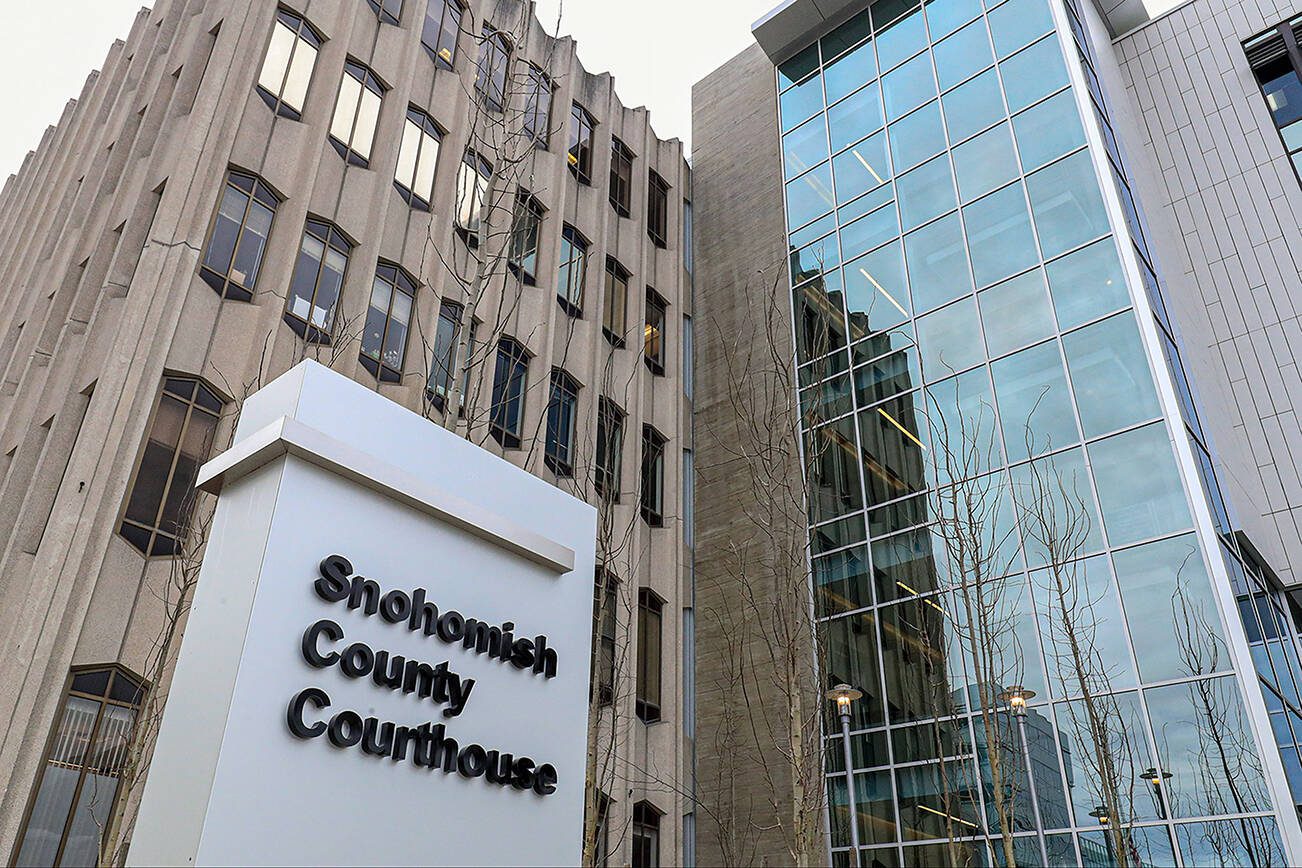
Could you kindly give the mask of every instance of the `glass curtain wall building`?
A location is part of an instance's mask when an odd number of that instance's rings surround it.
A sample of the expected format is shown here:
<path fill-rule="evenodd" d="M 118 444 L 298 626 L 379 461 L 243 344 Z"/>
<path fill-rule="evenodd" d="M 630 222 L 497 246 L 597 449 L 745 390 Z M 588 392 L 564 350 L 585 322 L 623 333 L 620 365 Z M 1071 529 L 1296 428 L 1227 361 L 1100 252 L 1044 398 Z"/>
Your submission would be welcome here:
<path fill-rule="evenodd" d="M 937 0 L 923 8 L 906 0 L 881 0 L 781 62 L 776 79 L 810 522 L 811 571 L 827 681 L 857 686 L 851 749 L 856 815 L 852 817 L 839 733 L 826 736 L 833 858 L 847 864 L 854 822 L 864 864 L 1084 864 L 1295 864 L 1297 825 L 1248 647 L 1266 648 L 1260 623 L 1246 636 L 1234 600 L 1255 600 L 1213 465 L 1102 91 L 1079 10 L 1041 0 Z M 1295 645 L 1277 643 L 1277 667 L 1297 673 Z M 1026 701 L 1021 727 L 1009 711 Z"/>

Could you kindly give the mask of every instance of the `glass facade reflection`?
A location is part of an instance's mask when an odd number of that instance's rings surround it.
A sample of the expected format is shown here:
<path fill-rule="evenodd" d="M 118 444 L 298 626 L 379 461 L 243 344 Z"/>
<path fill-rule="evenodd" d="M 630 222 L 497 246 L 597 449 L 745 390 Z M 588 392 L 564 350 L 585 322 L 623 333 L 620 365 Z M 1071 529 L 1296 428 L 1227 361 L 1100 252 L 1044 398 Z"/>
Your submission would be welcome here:
<path fill-rule="evenodd" d="M 777 81 L 816 609 L 828 685 L 847 681 L 865 694 L 853 707 L 852 770 L 845 770 L 839 730 L 826 736 L 833 860 L 847 864 L 851 823 L 857 824 L 864 865 L 994 864 L 1281 865 L 1287 862 L 1250 711 L 1226 638 L 1243 628 L 1224 621 L 1212 583 L 1224 558 L 1257 629 L 1248 631 L 1279 744 L 1292 751 L 1285 767 L 1302 778 L 1296 635 L 1276 593 L 1253 581 L 1221 495 L 1148 246 L 1074 0 L 1066 0 L 1061 34 L 1048 0 L 935 0 L 924 7 L 905 0 L 879 0 L 778 67 Z M 1199 532 L 1193 500 L 1207 498 L 1219 540 Z M 1158 384 L 1170 380 L 1182 414 L 1164 414 Z M 1103 184 L 1113 184 L 1122 217 L 1110 216 Z M 1144 334 L 1150 306 L 1156 319 L 1158 354 Z M 1012 695 L 1030 698 L 1023 718 L 1008 713 Z M 1079 65 L 1085 86 L 1076 91 L 1071 64 Z M 1087 143 L 1093 126 L 1103 147 Z"/>

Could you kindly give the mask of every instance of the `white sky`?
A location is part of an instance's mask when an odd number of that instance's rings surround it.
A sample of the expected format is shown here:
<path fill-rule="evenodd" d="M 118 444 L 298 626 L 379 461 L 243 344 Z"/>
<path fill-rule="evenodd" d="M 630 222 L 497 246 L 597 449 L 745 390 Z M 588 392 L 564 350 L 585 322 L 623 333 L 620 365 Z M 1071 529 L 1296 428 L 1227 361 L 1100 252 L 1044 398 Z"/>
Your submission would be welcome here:
<path fill-rule="evenodd" d="M 662 137 L 690 138 L 690 89 L 693 84 L 750 43 L 750 24 L 779 2 L 775 0 L 538 0 L 538 14 L 548 32 L 555 29 L 557 11 L 563 2 L 561 30 L 577 39 L 581 61 L 592 72 L 610 71 L 615 77 L 618 94 L 626 105 L 649 107 L 656 132 Z M 66 101 L 78 95 L 89 71 L 99 67 L 113 39 L 125 37 L 142 0 L 61 0 L 57 2 L 25 2 L 0 0 L 0 34 L 4 35 L 5 51 L 0 53 L 0 80 L 12 82 L 0 96 L 0 181 L 18 169 L 27 152 L 36 147 L 46 126 L 56 122 Z"/>

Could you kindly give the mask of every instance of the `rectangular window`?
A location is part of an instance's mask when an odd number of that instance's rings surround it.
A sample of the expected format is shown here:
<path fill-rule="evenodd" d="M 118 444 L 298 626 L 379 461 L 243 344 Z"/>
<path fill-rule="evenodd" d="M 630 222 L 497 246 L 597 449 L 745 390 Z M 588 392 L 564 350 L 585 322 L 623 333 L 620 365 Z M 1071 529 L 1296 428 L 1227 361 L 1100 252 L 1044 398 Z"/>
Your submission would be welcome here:
<path fill-rule="evenodd" d="M 302 337 L 310 343 L 328 343 L 352 247 L 339 230 L 330 224 L 310 218 L 306 224 L 299 255 L 291 280 L 286 311 L 286 321 Z"/>
<path fill-rule="evenodd" d="M 435 333 L 433 355 L 427 388 L 432 403 L 440 410 L 445 409 L 445 403 L 451 391 L 454 376 L 458 341 L 463 309 L 462 304 L 444 299 L 441 303 Z"/>
<path fill-rule="evenodd" d="M 560 260 L 557 285 L 557 297 L 563 308 L 572 316 L 578 317 L 582 315 L 588 251 L 588 242 L 577 230 L 567 224 L 563 227 Z"/>
<path fill-rule="evenodd" d="M 663 376 L 665 372 L 665 336 L 667 302 L 648 286 L 646 297 L 646 308 L 644 338 L 644 358 L 649 369 L 657 376 Z"/>
<path fill-rule="evenodd" d="M 487 195 L 492 173 L 492 167 L 485 159 L 472 150 L 468 150 L 464 153 L 458 176 L 456 212 L 456 225 L 469 246 L 478 247 L 482 212 Z"/>
<path fill-rule="evenodd" d="M 1246 42 L 1244 48 L 1284 147 L 1298 176 L 1302 179 L 1302 53 L 1298 44 L 1298 34 L 1302 29 L 1302 15 Z"/>
<path fill-rule="evenodd" d="M 369 164 L 383 94 L 386 89 L 372 72 L 362 64 L 347 60 L 329 133 L 329 139 L 333 147 L 351 164 L 366 168 Z"/>
<path fill-rule="evenodd" d="M 115 812 L 122 770 L 127 763 L 133 728 L 143 697 L 142 684 L 115 666 L 101 669 L 74 671 L 67 691 L 62 698 L 55 728 L 35 785 L 27 822 L 20 831 L 14 853 L 15 865 L 98 865 L 100 840 L 110 832 L 108 825 Z"/>
<path fill-rule="evenodd" d="M 658 868 L 660 863 L 659 842 L 660 812 L 646 802 L 641 802 L 634 806 L 633 819 L 632 868 Z"/>
<path fill-rule="evenodd" d="M 627 218 L 630 214 L 631 202 L 632 166 L 634 155 L 621 140 L 612 136 L 612 158 L 610 176 L 609 201 L 619 215 Z"/>
<path fill-rule="evenodd" d="M 366 0 L 381 22 L 393 25 L 399 25 L 401 19 L 403 0 Z"/>
<path fill-rule="evenodd" d="M 231 169 L 199 270 L 201 278 L 223 297 L 246 301 L 251 301 L 279 199 L 263 182 L 254 176 Z"/>
<path fill-rule="evenodd" d="M 663 600 L 648 588 L 640 588 L 638 595 L 638 641 L 636 693 L 636 712 L 639 719 L 648 723 L 661 720 L 661 656 Z"/>
<path fill-rule="evenodd" d="M 513 338 L 503 336 L 498 345 L 492 392 L 492 404 L 490 410 L 490 434 L 505 448 L 520 447 L 523 427 L 524 403 L 529 355 L 523 346 Z"/>
<path fill-rule="evenodd" d="M 590 184 L 592 153 L 592 144 L 595 122 L 591 114 L 578 103 L 574 103 L 572 107 L 570 136 L 567 160 L 570 169 L 581 183 Z"/>
<path fill-rule="evenodd" d="M 599 566 L 595 571 L 591 686 L 599 705 L 609 705 L 613 699 L 615 669 L 616 635 L 618 620 L 618 580 L 606 570 Z"/>
<path fill-rule="evenodd" d="M 605 501 L 619 503 L 622 475 L 622 444 L 625 414 L 614 402 L 603 396 L 599 399 L 594 474 L 594 488 Z"/>
<path fill-rule="evenodd" d="M 593 865 L 597 868 L 607 868 L 609 857 L 609 820 L 610 798 L 604 793 L 598 790 L 595 796 L 597 817 L 594 829 L 595 840 L 593 850 Z"/>
<path fill-rule="evenodd" d="M 294 120 L 300 119 L 318 52 L 323 40 L 320 34 L 302 18 L 281 7 L 277 13 L 277 19 L 258 80 L 257 93 L 277 114 Z"/>
<path fill-rule="evenodd" d="M 541 69 L 531 64 L 528 71 L 526 102 L 523 120 L 524 133 L 532 139 L 535 147 L 546 150 L 549 144 L 550 130 L 550 118 L 553 90 L 551 80 Z"/>
<path fill-rule="evenodd" d="M 507 263 L 525 284 L 534 285 L 535 280 L 540 230 L 544 209 L 540 202 L 530 194 L 522 191 L 517 194 L 516 209 L 513 220 L 510 255 Z"/>
<path fill-rule="evenodd" d="M 656 246 L 662 248 L 667 247 L 668 227 L 668 184 L 652 170 L 649 174 L 648 193 L 648 221 L 647 225 L 648 235 Z"/>
<path fill-rule="evenodd" d="M 690 200 L 684 200 L 683 205 L 683 260 L 685 269 L 690 276 L 693 272 L 694 266 L 693 250 L 692 207 Z"/>
<path fill-rule="evenodd" d="M 619 347 L 625 346 L 625 331 L 626 325 L 625 316 L 628 282 L 630 275 L 615 259 L 607 256 L 605 274 L 603 320 L 603 334 L 612 345 Z"/>
<path fill-rule="evenodd" d="M 664 453 L 667 440 L 651 425 L 643 425 L 640 505 L 642 517 L 653 527 L 663 526 L 664 482 Z"/>
<path fill-rule="evenodd" d="M 429 211 L 432 203 L 438 154 L 443 132 L 428 114 L 414 107 L 409 107 L 403 131 L 394 182 L 399 192 L 409 204 L 421 210 Z"/>
<path fill-rule="evenodd" d="M 694 547 L 694 458 L 693 451 L 686 448 L 683 452 L 682 487 L 682 498 L 683 530 L 684 544 L 690 548 Z"/>
<path fill-rule="evenodd" d="M 693 400 L 694 390 L 694 325 L 691 316 L 684 315 L 682 325 L 682 374 L 684 395 L 689 400 Z"/>
<path fill-rule="evenodd" d="M 558 476 L 569 477 L 573 475 L 575 432 L 577 420 L 579 384 L 564 370 L 554 368 L 551 374 L 549 403 L 547 409 L 547 423 L 544 462 Z"/>
<path fill-rule="evenodd" d="M 503 112 L 506 96 L 506 84 L 511 46 L 505 35 L 490 24 L 484 23 L 481 34 L 481 48 L 478 61 L 475 88 L 487 107 L 493 112 Z"/>
<path fill-rule="evenodd" d="M 428 0 L 422 34 L 422 44 L 436 64 L 447 69 L 453 69 L 457 50 L 457 43 L 463 12 L 462 6 L 455 0 Z"/>
<path fill-rule="evenodd" d="M 381 262 L 377 268 L 362 337 L 360 361 L 378 379 L 385 382 L 401 382 L 407 340 L 414 301 L 415 283 L 407 273 L 396 266 Z"/>
<path fill-rule="evenodd" d="M 190 378 L 168 377 L 164 381 L 147 440 L 131 485 L 119 534 L 147 556 L 172 555 L 179 550 L 195 495 L 193 488 L 200 467 L 208 458 L 223 406 L 221 399 L 203 382 Z"/>

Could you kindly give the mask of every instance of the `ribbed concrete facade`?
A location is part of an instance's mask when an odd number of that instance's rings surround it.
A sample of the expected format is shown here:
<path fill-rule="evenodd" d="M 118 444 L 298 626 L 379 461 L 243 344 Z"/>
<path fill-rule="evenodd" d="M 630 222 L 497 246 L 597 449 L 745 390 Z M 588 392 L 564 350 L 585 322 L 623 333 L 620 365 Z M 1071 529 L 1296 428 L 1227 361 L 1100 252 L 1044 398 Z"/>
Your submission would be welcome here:
<path fill-rule="evenodd" d="M 254 89 L 278 16 L 270 0 L 160 0 L 137 21 L 0 194 L 0 551 L 0 856 L 12 860 L 72 668 L 116 664 L 141 674 L 161 633 L 170 557 L 145 558 L 118 530 L 165 376 L 198 378 L 226 402 L 215 442 L 226 442 L 244 386 L 272 379 L 307 354 L 413 410 L 443 421 L 425 394 L 441 300 L 466 300 L 450 269 L 466 259 L 465 242 L 453 227 L 459 167 L 475 112 L 478 36 L 485 21 L 505 29 L 521 15 L 513 0 L 473 0 L 465 11 L 453 70 L 438 67 L 421 43 L 426 0 L 407 0 L 396 24 L 381 22 L 370 4 L 351 0 L 292 0 L 280 7 L 301 16 L 323 37 L 299 120 L 278 116 Z M 600 713 L 598 786 L 610 797 L 609 864 L 631 861 L 633 805 L 644 801 L 660 816 L 659 859 L 666 865 L 682 859 L 689 728 L 680 657 L 691 598 L 690 555 L 683 532 L 683 466 L 690 443 L 691 409 L 683 377 L 684 326 L 692 312 L 683 228 L 690 181 L 680 141 L 657 139 L 646 111 L 622 106 L 609 76 L 586 73 L 569 38 L 552 40 L 532 17 L 513 54 L 518 76 L 532 60 L 551 76 L 550 145 L 536 150 L 520 182 L 543 207 L 534 285 L 484 304 L 500 314 L 479 337 L 514 336 L 530 353 L 520 448 L 502 449 L 476 421 L 468 434 L 479 443 L 580 497 L 597 502 L 592 483 L 599 395 L 624 410 L 621 496 L 609 515 L 608 571 L 619 580 L 614 708 Z M 358 346 L 308 347 L 285 321 L 286 297 L 308 217 L 332 223 L 353 243 L 338 309 L 339 322 L 365 320 L 378 261 L 398 265 L 418 283 L 400 382 L 382 382 L 359 360 Z M 257 177 L 279 197 L 252 302 L 223 298 L 199 277 L 200 264 L 231 169 Z M 346 60 L 366 64 L 385 87 L 368 168 L 347 164 L 327 140 Z M 393 184 L 408 105 L 426 112 L 443 130 L 430 211 L 410 207 Z M 663 601 L 659 722 L 642 723 L 634 711 L 639 588 Z M 579 384 L 573 478 L 557 478 L 543 461 L 550 372 L 561 367 Z M 556 302 L 563 223 L 572 226 L 590 243 L 581 318 Z M 643 424 L 664 436 L 663 526 L 653 527 L 638 514 Z M 628 270 L 627 346 L 615 349 L 603 335 L 603 263 L 608 255 Z M 593 116 L 591 184 L 580 184 L 566 166 L 572 100 Z M 663 375 L 643 363 L 642 318 L 647 286 L 665 300 Z M 607 201 L 612 134 L 633 153 L 630 217 L 619 216 Z M 647 237 L 649 170 L 668 184 L 664 248 Z M 496 355 L 489 350 L 471 372 L 471 389 L 487 405 Z"/>

